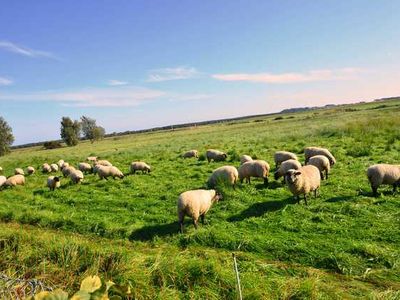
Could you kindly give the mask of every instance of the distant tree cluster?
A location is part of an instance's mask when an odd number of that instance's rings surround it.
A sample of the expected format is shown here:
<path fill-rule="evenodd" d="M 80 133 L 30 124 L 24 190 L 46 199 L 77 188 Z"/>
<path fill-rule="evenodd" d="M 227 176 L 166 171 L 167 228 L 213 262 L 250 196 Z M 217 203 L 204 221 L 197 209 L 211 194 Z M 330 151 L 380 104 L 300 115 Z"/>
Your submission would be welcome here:
<path fill-rule="evenodd" d="M 97 126 L 96 121 L 96 120 L 82 115 L 81 119 L 82 133 L 84 138 L 89 140 L 93 143 L 94 141 L 99 140 L 103 138 L 105 134 L 105 130 L 102 126 Z"/>
<path fill-rule="evenodd" d="M 12 129 L 8 124 L 3 117 L 0 116 L 0 156 L 2 156 L 10 152 L 10 147 L 14 141 L 14 137 L 12 133 Z"/>
<path fill-rule="evenodd" d="M 63 117 L 61 121 L 61 137 L 68 146 L 73 146 L 77 145 L 79 141 L 82 133 L 84 139 L 89 139 L 92 143 L 103 138 L 105 134 L 105 130 L 102 126 L 97 126 L 95 119 L 90 118 L 86 116 L 82 116 L 81 121 L 75 120 L 74 121 L 68 117 Z"/>

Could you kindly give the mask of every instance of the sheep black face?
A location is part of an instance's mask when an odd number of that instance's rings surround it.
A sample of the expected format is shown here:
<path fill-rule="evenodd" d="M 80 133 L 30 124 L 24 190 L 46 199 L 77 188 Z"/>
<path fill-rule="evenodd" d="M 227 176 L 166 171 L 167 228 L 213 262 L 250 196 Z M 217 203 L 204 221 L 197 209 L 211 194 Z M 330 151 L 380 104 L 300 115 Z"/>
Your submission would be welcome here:
<path fill-rule="evenodd" d="M 218 202 L 218 201 L 223 199 L 223 195 L 219 192 L 216 192 L 216 194 L 214 198 L 214 200 L 217 204 Z"/>
<path fill-rule="evenodd" d="M 54 177 L 54 181 L 57 182 L 61 181 L 60 180 L 59 177 Z"/>
<path fill-rule="evenodd" d="M 301 173 L 300 171 L 292 170 L 288 170 L 290 171 L 286 172 L 285 177 L 285 181 L 290 184 L 292 184 L 296 182 L 298 178 L 297 177 L 302 174 Z"/>

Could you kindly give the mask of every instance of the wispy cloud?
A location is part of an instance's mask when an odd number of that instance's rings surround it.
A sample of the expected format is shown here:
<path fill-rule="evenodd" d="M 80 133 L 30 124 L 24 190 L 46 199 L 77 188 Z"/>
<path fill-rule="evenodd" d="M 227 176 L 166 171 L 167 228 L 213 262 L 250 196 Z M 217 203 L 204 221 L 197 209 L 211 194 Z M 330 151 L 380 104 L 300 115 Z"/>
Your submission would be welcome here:
<path fill-rule="evenodd" d="M 0 41 L 0 49 L 20 55 L 34 58 L 41 57 L 49 58 L 54 59 L 58 59 L 53 53 L 45 51 L 40 50 L 36 50 L 26 47 L 7 41 Z"/>
<path fill-rule="evenodd" d="M 107 83 L 108 85 L 113 86 L 119 86 L 126 85 L 129 83 L 125 81 L 115 80 L 109 80 Z"/>
<path fill-rule="evenodd" d="M 219 74 L 213 74 L 212 78 L 219 80 L 226 81 L 242 81 L 277 84 L 310 82 L 319 81 L 349 80 L 356 79 L 358 75 L 363 71 L 357 68 L 343 68 L 341 69 L 311 70 L 307 72 L 301 73 L 283 73 L 279 74 L 265 73 L 241 73 Z"/>
<path fill-rule="evenodd" d="M 14 82 L 14 81 L 8 78 L 2 77 L 0 77 L 0 86 L 8 86 L 13 84 Z"/>
<path fill-rule="evenodd" d="M 193 67 L 179 66 L 180 67 L 172 68 L 168 68 L 154 69 L 149 71 L 147 81 L 150 82 L 160 82 L 164 81 L 177 80 L 188 79 L 196 77 L 200 75 L 201 73 L 194 68 Z"/>

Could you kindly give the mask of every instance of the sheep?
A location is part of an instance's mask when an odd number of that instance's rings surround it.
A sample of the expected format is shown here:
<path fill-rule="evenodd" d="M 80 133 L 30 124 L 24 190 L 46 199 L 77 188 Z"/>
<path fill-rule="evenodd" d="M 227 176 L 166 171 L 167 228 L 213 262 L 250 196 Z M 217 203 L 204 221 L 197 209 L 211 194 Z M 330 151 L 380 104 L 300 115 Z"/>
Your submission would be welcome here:
<path fill-rule="evenodd" d="M 73 166 L 69 166 L 69 165 L 65 167 L 63 165 L 63 167 L 61 171 L 62 171 L 64 177 L 68 177 L 70 174 L 72 172 L 76 170 Z"/>
<path fill-rule="evenodd" d="M 142 174 L 148 172 L 146 173 L 150 173 L 151 171 L 151 167 L 147 164 L 145 162 L 141 162 L 137 161 L 139 162 L 132 162 L 130 168 L 131 173 L 134 174 L 138 171 L 141 170 L 142 172 Z"/>
<path fill-rule="evenodd" d="M 124 179 L 124 175 L 117 167 L 113 166 L 98 166 L 97 170 L 98 176 L 99 174 L 100 179 L 104 179 L 103 178 L 107 180 L 107 177 L 113 177 L 114 180 L 117 177 L 122 179 L 123 177 Z"/>
<path fill-rule="evenodd" d="M 242 155 L 240 158 L 240 163 L 241 165 L 245 163 L 246 162 L 251 161 L 253 160 L 251 156 L 247 155 Z"/>
<path fill-rule="evenodd" d="M 7 180 L 8 179 L 4 176 L 0 176 L 0 187 L 2 187 L 5 183 Z"/>
<path fill-rule="evenodd" d="M 329 160 L 331 166 L 333 166 L 336 162 L 336 160 L 329 150 L 325 148 L 315 147 L 308 147 L 304 149 L 305 159 L 305 164 L 307 164 L 309 160 L 312 156 L 321 155 L 322 155 L 326 156 Z"/>
<path fill-rule="evenodd" d="M 211 160 L 216 161 L 225 161 L 227 157 L 227 154 L 223 152 L 216 150 L 212 149 L 208 149 L 206 152 L 206 157 L 209 163 Z"/>
<path fill-rule="evenodd" d="M 250 185 L 250 178 L 253 177 L 263 178 L 264 180 L 264 185 L 268 185 L 268 179 L 270 167 L 268 163 L 266 161 L 262 160 L 252 160 L 254 161 L 250 161 L 246 162 L 239 167 L 238 172 L 240 182 L 243 183 L 244 178 Z"/>
<path fill-rule="evenodd" d="M 297 170 L 301 168 L 301 165 L 299 161 L 293 159 L 289 159 L 281 163 L 278 169 L 275 171 L 274 176 L 275 180 L 278 180 L 279 178 L 284 176 L 288 170 L 293 169 Z"/>
<path fill-rule="evenodd" d="M 67 162 L 64 162 L 61 167 L 61 169 L 64 168 L 68 167 L 71 165 Z"/>
<path fill-rule="evenodd" d="M 400 187 L 400 165 L 380 164 L 370 166 L 367 170 L 367 176 L 371 186 L 374 197 L 378 195 L 377 191 L 379 186 L 383 184 L 388 185 L 393 185 L 393 193 L 395 193 L 398 185 Z"/>
<path fill-rule="evenodd" d="M 16 168 L 14 171 L 14 175 L 25 175 L 25 174 L 22 168 Z"/>
<path fill-rule="evenodd" d="M 45 173 L 51 173 L 51 167 L 48 163 L 44 163 L 42 166 L 42 172 Z"/>
<path fill-rule="evenodd" d="M 207 182 L 208 186 L 212 188 L 218 185 L 221 181 L 227 183 L 228 183 L 233 186 L 234 189 L 239 176 L 238 171 L 235 167 L 231 166 L 223 166 L 214 170 Z"/>
<path fill-rule="evenodd" d="M 96 162 L 96 164 L 104 166 L 112 166 L 112 165 L 109 161 L 105 160 L 100 160 Z"/>
<path fill-rule="evenodd" d="M 48 176 L 47 183 L 47 187 L 52 191 L 56 190 L 55 189 L 60 187 L 60 178 L 56 176 L 50 176 L 49 178 Z"/>
<path fill-rule="evenodd" d="M 89 163 L 82 162 L 78 164 L 78 169 L 84 173 L 91 173 L 93 168 L 92 167 Z"/>
<path fill-rule="evenodd" d="M 35 173 L 35 168 L 31 166 L 28 166 L 26 169 L 26 173 L 29 175 L 31 175 Z"/>
<path fill-rule="evenodd" d="M 51 171 L 53 172 L 57 172 L 59 169 L 58 165 L 56 164 L 51 164 L 50 167 L 51 167 Z"/>
<path fill-rule="evenodd" d="M 328 158 L 326 156 L 322 155 L 315 155 L 317 156 L 312 156 L 308 161 L 307 165 L 313 165 L 317 167 L 319 169 L 321 178 L 323 181 L 324 177 L 323 173 L 325 170 L 325 179 L 328 179 L 328 174 L 330 170 L 330 162 Z"/>
<path fill-rule="evenodd" d="M 184 158 L 193 158 L 191 157 L 197 158 L 199 157 L 198 152 L 197 150 L 191 150 L 186 152 L 181 156 Z"/>
<path fill-rule="evenodd" d="M 3 185 L 6 186 L 11 187 L 19 185 L 25 185 L 25 179 L 24 175 L 19 174 L 17 175 L 16 175 L 9 177 Z"/>
<path fill-rule="evenodd" d="M 76 184 L 80 183 L 84 178 L 84 177 L 83 173 L 79 170 L 73 169 L 75 170 L 72 170 L 69 174 L 69 176 L 72 182 Z"/>
<path fill-rule="evenodd" d="M 283 162 L 290 159 L 294 160 L 298 160 L 298 159 L 297 155 L 291 152 L 285 151 L 276 151 L 274 155 L 275 166 L 277 169 L 279 165 Z"/>
<path fill-rule="evenodd" d="M 205 221 L 205 216 L 208 211 L 211 207 L 214 202 L 218 202 L 223 197 L 213 189 L 209 190 L 200 189 L 198 190 L 192 190 L 181 193 L 178 199 L 177 204 L 178 215 L 179 229 L 182 234 L 183 232 L 183 226 L 184 218 L 186 215 L 192 218 L 195 229 L 199 228 L 198 227 L 198 220 L 200 216 L 203 226 Z"/>
<path fill-rule="evenodd" d="M 64 160 L 60 159 L 57 163 L 57 164 L 60 169 L 62 168 L 64 164 Z"/>
<path fill-rule="evenodd" d="M 96 162 L 98 157 L 96 156 L 89 156 L 88 158 L 87 156 L 87 161 L 90 162 L 95 163 Z"/>
<path fill-rule="evenodd" d="M 320 186 L 320 172 L 316 166 L 310 165 L 306 165 L 297 170 L 293 169 L 288 170 L 285 175 L 285 180 L 287 184 L 289 189 L 293 193 L 295 200 L 297 197 L 297 203 L 301 202 L 300 201 L 300 195 L 304 195 L 304 201 L 307 206 L 307 194 L 314 191 L 314 196 L 317 197 L 317 192 Z"/>

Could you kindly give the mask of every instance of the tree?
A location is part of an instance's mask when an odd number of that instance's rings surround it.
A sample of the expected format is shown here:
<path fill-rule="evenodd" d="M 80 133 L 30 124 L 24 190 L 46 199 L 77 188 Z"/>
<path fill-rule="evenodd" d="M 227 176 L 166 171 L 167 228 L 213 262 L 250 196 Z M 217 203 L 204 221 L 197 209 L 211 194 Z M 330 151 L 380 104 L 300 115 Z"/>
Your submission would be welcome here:
<path fill-rule="evenodd" d="M 80 122 L 76 120 L 74 121 L 68 117 L 63 117 L 61 123 L 61 137 L 65 142 L 68 146 L 74 146 L 78 144 L 80 134 L 81 126 Z"/>
<path fill-rule="evenodd" d="M 12 129 L 8 124 L 3 117 L 0 116 L 0 156 L 2 156 L 10 152 L 10 147 L 11 145 L 14 141 L 14 137 L 12 133 Z"/>
<path fill-rule="evenodd" d="M 96 120 L 82 115 L 81 120 L 82 130 L 83 136 L 85 139 L 89 139 L 92 143 L 95 141 L 100 139 L 104 137 L 105 133 L 105 129 L 101 126 L 97 126 L 96 121 Z"/>

